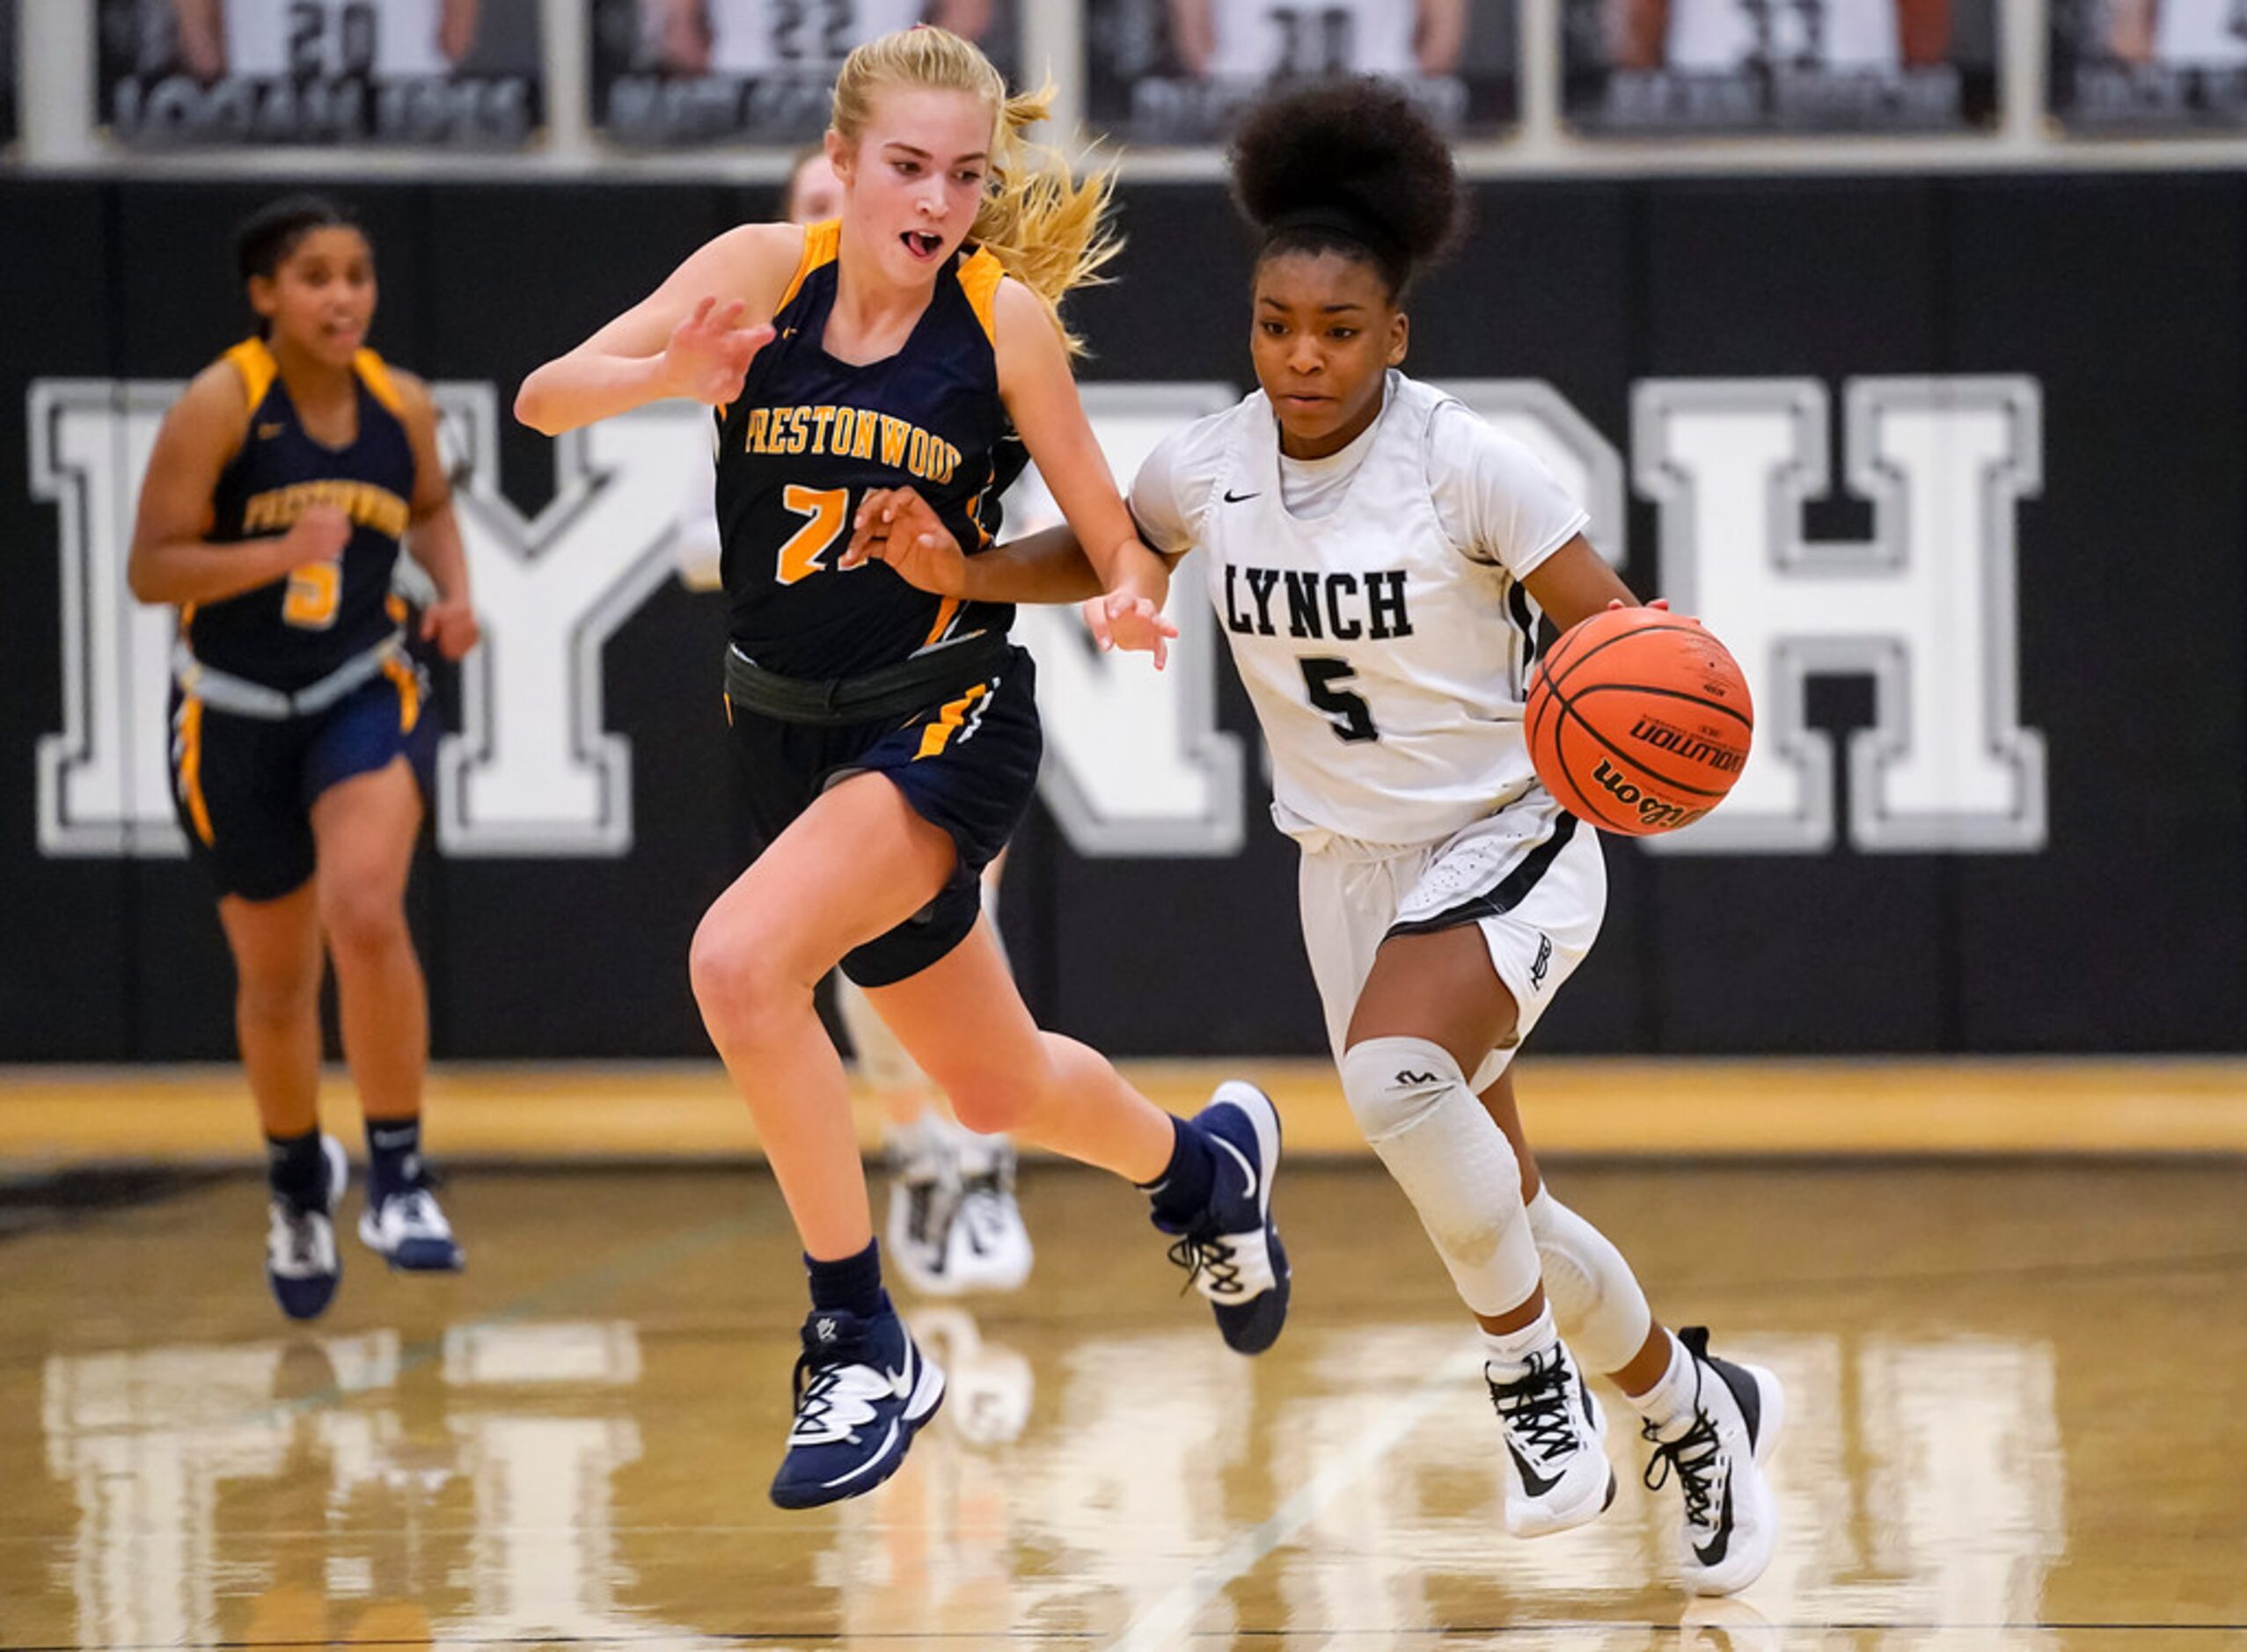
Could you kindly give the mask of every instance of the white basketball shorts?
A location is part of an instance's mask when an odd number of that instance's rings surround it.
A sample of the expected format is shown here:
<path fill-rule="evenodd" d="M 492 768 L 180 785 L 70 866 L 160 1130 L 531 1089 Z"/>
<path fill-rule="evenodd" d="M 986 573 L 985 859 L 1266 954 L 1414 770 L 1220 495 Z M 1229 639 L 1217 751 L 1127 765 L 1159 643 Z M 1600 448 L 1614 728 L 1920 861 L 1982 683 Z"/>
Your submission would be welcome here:
<path fill-rule="evenodd" d="M 1473 924 L 1480 930 L 1498 976 L 1516 1002 L 1518 1014 L 1512 1043 L 1489 1055 L 1470 1076 L 1478 1093 L 1496 1080 L 1558 990 L 1589 952 L 1605 917 L 1607 880 L 1598 834 L 1541 793 L 1436 842 L 1403 847 L 1366 844 L 1320 832 L 1305 839 L 1299 877 L 1303 932 L 1334 1054 L 1339 1062 L 1350 1019 L 1381 942 L 1393 933 L 1425 932 Z"/>

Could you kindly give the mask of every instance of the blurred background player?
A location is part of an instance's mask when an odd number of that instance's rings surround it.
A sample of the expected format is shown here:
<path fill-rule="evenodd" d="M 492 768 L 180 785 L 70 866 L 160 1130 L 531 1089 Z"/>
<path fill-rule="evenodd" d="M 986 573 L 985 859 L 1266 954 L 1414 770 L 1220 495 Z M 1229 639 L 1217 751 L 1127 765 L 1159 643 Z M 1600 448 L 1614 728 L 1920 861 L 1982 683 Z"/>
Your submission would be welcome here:
<path fill-rule="evenodd" d="M 2247 67 L 2247 12 L 2236 0 L 2108 0 L 2093 13 L 2104 16 L 2107 27 L 2104 46 L 2121 63 L 2166 68 L 2236 70 Z"/>
<path fill-rule="evenodd" d="M 385 0 L 378 6 L 359 0 L 172 0 L 179 62 L 186 71 L 206 82 L 229 75 L 264 78 L 337 78 L 352 76 L 400 79 L 443 77 L 451 73 L 475 44 L 481 0 Z"/>
<path fill-rule="evenodd" d="M 833 74 L 853 48 L 865 41 L 926 21 L 971 40 L 980 39 L 990 25 L 992 0 L 827 0 L 811 6 L 796 0 L 641 0 L 644 31 L 657 62 L 669 72 L 684 75 L 761 77 L 794 71 Z"/>
<path fill-rule="evenodd" d="M 1621 69 L 1709 74 L 1761 71 L 1891 73 L 1943 63 L 1951 45 L 1951 0 L 1609 0 L 1603 10 L 1603 33 L 1611 66 Z"/>
<path fill-rule="evenodd" d="M 439 725 L 427 681 L 406 651 L 406 607 L 390 589 L 401 543 L 428 574 L 436 592 L 420 628 L 446 660 L 459 660 L 479 638 L 429 396 L 424 385 L 363 347 L 377 297 L 372 250 L 362 230 L 329 201 L 298 195 L 256 213 L 238 234 L 238 264 L 260 330 L 201 372 L 163 421 L 143 482 L 128 569 L 135 596 L 180 608 L 172 717 L 175 810 L 194 856 L 212 877 L 238 976 L 236 1022 L 240 1051 L 267 1144 L 271 1202 L 267 1271 L 277 1301 L 292 1318 L 313 1318 L 329 1304 L 340 1273 L 332 1221 L 346 1176 L 342 1147 L 317 1127 L 323 951 L 334 962 L 344 1052 L 361 1099 L 371 1163 L 361 1240 L 403 1270 L 457 1270 L 462 1254 L 427 1182 L 419 1134 L 428 1033 L 426 990 L 404 911 L 404 894 L 429 789 Z"/>
<path fill-rule="evenodd" d="M 860 1077 L 882 1110 L 884 1152 L 891 1181 L 884 1232 L 885 1248 L 908 1284 L 928 1296 L 1016 1290 L 1028 1278 L 1035 1254 L 1014 1192 L 1017 1151 L 1004 1132 L 979 1136 L 957 1123 L 948 1102 L 901 1046 L 857 987 L 838 971 L 833 977 L 837 1010 L 847 1031 Z M 698 464 L 691 469 L 680 519 L 680 558 L 686 581 L 700 589 L 718 588 L 720 552 L 712 471 Z M 841 208 L 842 186 L 823 147 L 811 147 L 798 155 L 783 193 L 783 216 L 791 223 L 809 224 L 836 218 Z M 997 939 L 998 894 L 1006 855 L 1002 852 L 983 873 L 983 910 Z M 1000 464 L 1018 473 L 1027 455 L 1010 434 Z"/>
<path fill-rule="evenodd" d="M 1468 28 L 1468 0 L 1169 0 L 1173 47 L 1182 68 L 1198 77 L 1250 81 L 1362 73 L 1394 77 L 1448 75 L 1456 69 Z"/>

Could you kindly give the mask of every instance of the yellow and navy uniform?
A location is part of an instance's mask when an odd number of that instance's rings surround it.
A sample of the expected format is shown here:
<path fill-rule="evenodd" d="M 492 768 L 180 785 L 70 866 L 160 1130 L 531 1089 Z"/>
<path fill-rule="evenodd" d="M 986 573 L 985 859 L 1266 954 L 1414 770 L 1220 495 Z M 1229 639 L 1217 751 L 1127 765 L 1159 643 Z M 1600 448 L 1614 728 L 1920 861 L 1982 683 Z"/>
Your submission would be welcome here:
<path fill-rule="evenodd" d="M 310 806 L 327 787 L 405 755 L 428 797 L 438 731 L 426 676 L 405 647 L 406 603 L 392 591 L 392 576 L 409 522 L 416 466 L 397 390 L 379 356 L 362 349 L 354 360 L 357 433 L 345 447 L 327 448 L 304 430 L 268 345 L 253 338 L 223 357 L 242 378 L 249 410 L 241 445 L 214 487 L 211 543 L 226 544 L 285 534 L 307 510 L 324 503 L 342 508 L 354 528 L 342 556 L 219 602 L 182 605 L 172 703 L 174 808 L 194 853 L 224 892 L 253 900 L 277 898 L 304 883 L 314 869 Z"/>
<path fill-rule="evenodd" d="M 837 570 L 857 508 L 869 490 L 912 486 L 971 555 L 990 544 L 999 524 L 998 500 L 1025 461 L 998 391 L 994 301 L 1004 272 L 991 252 L 970 245 L 936 279 L 927 307 L 896 355 L 862 366 L 838 361 L 823 347 L 839 279 L 838 223 L 808 227 L 801 262 L 773 318 L 776 335 L 755 357 L 739 400 L 719 410 L 716 502 L 729 613 L 728 712 L 759 848 L 771 843 L 837 778 L 876 771 L 895 783 L 912 809 L 952 837 L 959 855 L 948 886 L 916 917 L 844 957 L 844 972 L 865 987 L 900 982 L 940 959 L 969 933 L 980 910 L 977 875 L 1012 836 L 1034 793 L 1042 749 L 1030 657 L 1006 643 L 1012 607 L 962 603 L 919 591 L 879 561 Z"/>
<path fill-rule="evenodd" d="M 838 290 L 839 225 L 832 221 L 807 228 L 802 260 L 772 320 L 777 335 L 754 359 L 739 400 L 720 410 L 716 501 L 732 642 L 765 669 L 799 679 L 854 676 L 978 630 L 1006 631 L 1012 609 L 962 604 L 915 589 L 879 562 L 839 573 L 832 564 L 850 537 L 853 515 L 867 491 L 912 486 L 970 553 L 988 544 L 998 522 L 998 457 L 1007 420 L 998 390 L 993 304 L 1003 271 L 987 249 L 964 249 L 938 278 L 928 305 L 903 348 L 885 360 L 857 366 L 830 356 L 822 343 Z"/>

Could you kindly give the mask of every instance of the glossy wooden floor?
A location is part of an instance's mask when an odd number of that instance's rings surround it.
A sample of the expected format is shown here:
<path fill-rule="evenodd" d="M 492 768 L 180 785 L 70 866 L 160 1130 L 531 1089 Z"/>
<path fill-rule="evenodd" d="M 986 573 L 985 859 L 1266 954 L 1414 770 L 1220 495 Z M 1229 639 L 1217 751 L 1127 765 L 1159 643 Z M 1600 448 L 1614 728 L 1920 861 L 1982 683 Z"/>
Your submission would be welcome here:
<path fill-rule="evenodd" d="M 339 1304 L 315 1332 L 280 1322 L 260 1281 L 261 1191 L 249 1176 L 195 1177 L 150 1202 L 41 1213 L 0 1246 L 0 1640 L 9 1648 L 370 1646 L 1770 1648 L 2210 1648 L 2247 1643 L 2247 1170 L 2229 1161 L 1561 1169 L 1555 1184 L 1633 1255 L 1663 1312 L 1714 1325 L 1719 1347 L 1768 1361 L 1790 1385 L 1791 1420 L 1775 1471 L 1786 1531 L 1772 1571 L 1740 1601 L 1694 1604 L 1663 1580 L 1675 1503 L 1640 1488 L 1641 1444 L 1616 1429 L 1624 1495 L 1598 1525 L 1532 1545 L 1500 1534 L 1497 1441 L 1468 1332 L 1402 1199 L 1371 1165 L 1296 1166 L 1278 1194 L 1299 1284 L 1286 1337 L 1259 1362 L 1227 1354 L 1120 1183 L 1053 1166 L 1023 1178 L 1039 1268 L 1022 1294 L 911 1312 L 919 1335 L 952 1374 L 949 1403 L 889 1487 L 831 1511 L 784 1515 L 764 1495 L 782 1432 L 801 1284 L 774 1190 L 755 1169 L 459 1173 L 445 1191 L 472 1259 L 457 1281 L 392 1278 L 352 1245 Z"/>

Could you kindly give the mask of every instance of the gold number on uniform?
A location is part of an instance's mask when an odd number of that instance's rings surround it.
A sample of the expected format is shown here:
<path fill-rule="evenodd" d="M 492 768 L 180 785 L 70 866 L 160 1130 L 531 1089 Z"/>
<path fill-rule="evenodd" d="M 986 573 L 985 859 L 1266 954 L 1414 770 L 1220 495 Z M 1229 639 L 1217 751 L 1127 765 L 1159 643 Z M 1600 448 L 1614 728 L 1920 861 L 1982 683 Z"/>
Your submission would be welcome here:
<path fill-rule="evenodd" d="M 290 573 L 283 606 L 283 621 L 290 626 L 311 630 L 325 630 L 333 627 L 338 617 L 341 591 L 341 567 L 340 562 L 319 562 L 299 567 Z"/>
<path fill-rule="evenodd" d="M 791 585 L 826 568 L 822 558 L 841 535 L 848 512 L 849 489 L 815 489 L 790 484 L 783 489 L 782 502 L 786 509 L 810 519 L 779 547 L 775 577 L 779 584 Z"/>

